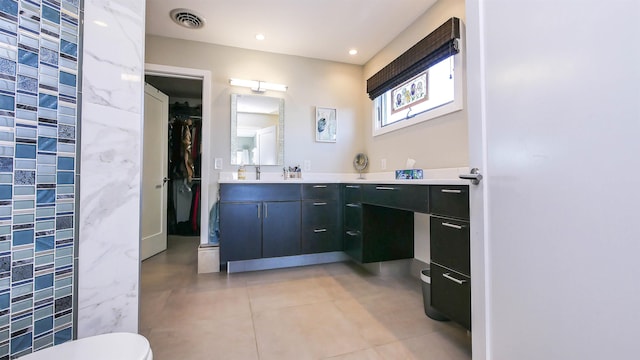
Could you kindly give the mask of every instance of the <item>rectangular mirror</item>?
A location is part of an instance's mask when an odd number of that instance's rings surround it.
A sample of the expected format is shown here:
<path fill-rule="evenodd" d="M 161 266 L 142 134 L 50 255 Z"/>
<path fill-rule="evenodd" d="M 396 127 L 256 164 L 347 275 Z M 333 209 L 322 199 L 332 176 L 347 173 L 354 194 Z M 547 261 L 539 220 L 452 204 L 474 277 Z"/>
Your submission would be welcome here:
<path fill-rule="evenodd" d="M 231 94 L 231 165 L 283 165 L 284 151 L 284 99 L 255 95 Z"/>

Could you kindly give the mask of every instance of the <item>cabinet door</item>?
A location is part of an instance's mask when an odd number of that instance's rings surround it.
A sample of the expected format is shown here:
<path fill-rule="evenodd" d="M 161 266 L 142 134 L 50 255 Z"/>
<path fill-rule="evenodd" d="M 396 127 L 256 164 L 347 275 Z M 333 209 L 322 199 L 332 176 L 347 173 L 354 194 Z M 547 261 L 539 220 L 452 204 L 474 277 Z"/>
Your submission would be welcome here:
<path fill-rule="evenodd" d="M 431 266 L 431 305 L 451 319 L 457 322 L 470 330 L 471 328 L 471 297 L 470 278 L 458 273 L 432 263 Z"/>
<path fill-rule="evenodd" d="M 289 201 L 285 202 L 263 202 L 263 209 L 262 257 L 274 257 L 296 255 L 300 254 L 300 230 L 301 216 L 300 201 Z"/>
<path fill-rule="evenodd" d="M 261 257 L 261 203 L 220 203 L 220 255 L 222 264 L 228 261 L 254 259 Z"/>

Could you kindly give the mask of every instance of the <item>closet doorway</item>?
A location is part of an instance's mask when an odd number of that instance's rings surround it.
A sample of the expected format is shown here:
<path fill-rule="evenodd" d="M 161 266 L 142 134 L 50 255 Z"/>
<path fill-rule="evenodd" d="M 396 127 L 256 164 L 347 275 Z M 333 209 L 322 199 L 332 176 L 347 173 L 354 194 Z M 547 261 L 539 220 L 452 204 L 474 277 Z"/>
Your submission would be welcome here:
<path fill-rule="evenodd" d="M 182 240 L 191 244 L 206 244 L 208 240 L 208 216 L 209 208 L 208 193 L 209 175 L 210 101 L 210 71 L 145 64 L 145 82 L 169 96 L 168 115 L 163 124 L 166 136 L 163 140 L 167 149 L 167 177 L 164 185 L 167 191 L 166 224 L 167 237 L 175 240 L 168 242 L 169 246 L 177 241 Z M 141 209 L 144 217 L 145 208 Z"/>

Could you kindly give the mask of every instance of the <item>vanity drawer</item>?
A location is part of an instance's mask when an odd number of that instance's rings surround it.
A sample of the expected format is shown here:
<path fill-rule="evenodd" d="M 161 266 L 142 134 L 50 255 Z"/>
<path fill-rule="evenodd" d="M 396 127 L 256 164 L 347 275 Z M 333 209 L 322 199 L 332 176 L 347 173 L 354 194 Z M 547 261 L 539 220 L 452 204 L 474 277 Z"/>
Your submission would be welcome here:
<path fill-rule="evenodd" d="M 360 231 L 356 230 L 345 230 L 343 235 L 344 241 L 343 248 L 344 252 L 354 259 L 359 262 L 363 262 L 363 244 L 362 235 Z"/>
<path fill-rule="evenodd" d="M 464 274 L 470 277 L 470 240 L 469 223 L 465 221 L 443 218 L 435 216 L 430 216 L 430 245 L 431 261 L 455 270 Z"/>
<path fill-rule="evenodd" d="M 305 200 L 309 199 L 326 200 L 337 200 L 339 192 L 339 185 L 334 183 L 333 184 L 329 183 L 328 184 L 324 183 L 325 184 L 302 184 L 302 199 Z"/>
<path fill-rule="evenodd" d="M 338 205 L 336 200 L 312 200 L 314 201 L 305 200 L 302 204 L 302 224 L 303 228 L 318 226 L 330 226 L 334 227 L 338 225 L 340 213 L 338 210 Z"/>
<path fill-rule="evenodd" d="M 469 330 L 471 329 L 471 279 L 464 275 L 432 263 L 430 267 L 431 271 L 431 306 L 446 315 L 446 316 L 462 325 Z"/>
<path fill-rule="evenodd" d="M 220 202 L 274 201 L 299 201 L 301 196 L 300 184 L 220 184 Z"/>
<path fill-rule="evenodd" d="M 449 186 L 433 185 L 430 188 L 430 213 L 438 215 L 449 216 L 464 219 L 469 219 L 469 188 L 465 185 L 453 185 Z"/>
<path fill-rule="evenodd" d="M 366 184 L 363 188 L 363 198 L 362 202 L 374 205 L 395 208 L 417 212 L 428 213 L 428 199 L 429 193 L 427 185 L 417 185 L 379 184 L 375 185 L 371 184 Z"/>
<path fill-rule="evenodd" d="M 316 253 L 335 251 L 342 251 L 342 239 L 339 233 L 337 224 L 328 225 L 305 227 L 302 232 L 302 238 L 301 245 L 303 254 Z"/>
<path fill-rule="evenodd" d="M 344 208 L 344 225 L 345 229 L 352 230 L 360 230 L 362 227 L 362 205 L 355 203 L 347 203 Z"/>
<path fill-rule="evenodd" d="M 362 185 L 356 184 L 347 184 L 343 186 L 344 195 L 344 199 L 345 203 L 360 203 L 361 201 Z"/>

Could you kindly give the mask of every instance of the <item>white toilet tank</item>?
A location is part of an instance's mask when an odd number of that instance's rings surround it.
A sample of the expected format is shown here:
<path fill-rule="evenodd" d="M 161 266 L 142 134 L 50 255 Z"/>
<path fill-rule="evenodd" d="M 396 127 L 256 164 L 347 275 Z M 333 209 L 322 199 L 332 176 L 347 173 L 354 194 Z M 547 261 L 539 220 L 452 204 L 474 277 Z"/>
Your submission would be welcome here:
<path fill-rule="evenodd" d="M 89 359 L 94 360 L 152 360 L 153 357 L 149 342 L 146 338 L 138 334 L 128 333 L 111 333 L 101 335 L 93 336 L 65 343 L 38 351 L 19 358 L 21 360 L 85 360 Z"/>

